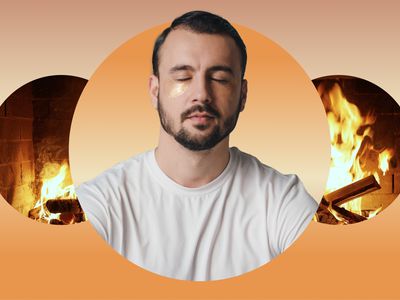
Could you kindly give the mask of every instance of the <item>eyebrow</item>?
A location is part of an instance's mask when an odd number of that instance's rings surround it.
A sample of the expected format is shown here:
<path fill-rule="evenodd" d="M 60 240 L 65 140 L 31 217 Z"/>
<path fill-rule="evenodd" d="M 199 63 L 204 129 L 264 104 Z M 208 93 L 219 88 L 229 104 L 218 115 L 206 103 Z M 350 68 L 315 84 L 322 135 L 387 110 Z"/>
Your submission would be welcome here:
<path fill-rule="evenodd" d="M 177 65 L 173 67 L 169 70 L 169 74 L 170 72 L 171 74 L 179 71 L 194 71 L 194 68 L 192 66 L 188 65 Z"/>
<path fill-rule="evenodd" d="M 212 67 L 207 70 L 209 72 L 214 72 L 221 71 L 226 72 L 232 75 L 234 75 L 233 69 L 229 67 L 224 65 L 217 65 Z M 173 67 L 169 70 L 169 72 L 170 74 L 181 71 L 195 71 L 193 67 L 189 65 L 177 65 Z"/>
<path fill-rule="evenodd" d="M 231 68 L 227 66 L 221 65 L 217 65 L 215 66 L 214 66 L 208 69 L 208 72 L 214 72 L 221 71 L 226 72 L 232 75 L 234 75 L 234 73 L 232 69 L 233 68 Z"/>

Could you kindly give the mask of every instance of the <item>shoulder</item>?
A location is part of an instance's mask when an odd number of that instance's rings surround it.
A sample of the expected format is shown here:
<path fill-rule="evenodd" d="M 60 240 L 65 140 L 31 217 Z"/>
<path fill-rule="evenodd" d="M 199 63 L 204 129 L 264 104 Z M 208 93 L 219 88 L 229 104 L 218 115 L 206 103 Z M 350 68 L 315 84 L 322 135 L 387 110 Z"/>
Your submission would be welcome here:
<path fill-rule="evenodd" d="M 93 179 L 78 186 L 76 193 L 80 203 L 88 219 L 102 237 L 110 243 L 121 235 L 110 235 L 112 226 L 116 232 L 122 232 L 123 218 L 125 211 L 124 207 L 128 202 L 132 200 L 132 196 L 135 192 L 135 184 L 137 185 L 137 179 L 142 177 L 140 175 L 144 167 L 146 161 L 146 157 L 150 152 L 145 152 L 120 163 L 105 171 Z"/>
<path fill-rule="evenodd" d="M 237 172 L 244 172 L 253 177 L 253 180 L 257 178 L 261 180 L 266 183 L 269 183 L 280 186 L 284 186 L 291 183 L 296 183 L 300 181 L 297 176 L 293 174 L 284 174 L 273 168 L 263 163 L 256 157 L 247 153 L 240 151 L 238 148 L 234 147 L 230 149 L 237 163 Z"/>
<path fill-rule="evenodd" d="M 307 192 L 298 176 L 294 174 L 284 174 L 269 166 L 264 164 L 257 158 L 249 154 L 243 152 L 236 148 L 231 148 L 231 152 L 237 162 L 235 177 L 237 176 L 248 186 L 252 186 L 257 189 L 258 193 L 264 194 L 269 203 L 270 206 L 278 206 L 285 205 L 286 202 L 295 202 L 300 205 L 304 205 L 312 209 L 316 208 L 316 202 Z"/>
<path fill-rule="evenodd" d="M 136 176 L 135 175 L 139 174 L 144 167 L 146 162 L 147 157 L 151 151 L 149 151 L 137 155 L 130 158 L 113 166 L 94 178 L 88 181 L 81 184 L 77 189 L 78 198 L 81 194 L 81 197 L 88 193 L 95 193 L 104 198 L 110 198 L 106 196 L 108 196 L 117 194 L 118 189 L 125 184 L 127 180 L 133 180 Z"/>
<path fill-rule="evenodd" d="M 305 229 L 311 220 L 317 209 L 318 204 L 308 193 L 297 175 L 291 174 L 285 175 L 271 167 L 262 163 L 255 157 L 237 150 L 238 158 L 238 168 L 246 170 L 248 174 L 244 177 L 246 181 L 244 186 L 252 189 L 252 193 L 256 195 L 265 206 L 266 221 L 267 227 L 267 233 L 271 251 L 276 255 L 280 253 L 290 246 Z"/>

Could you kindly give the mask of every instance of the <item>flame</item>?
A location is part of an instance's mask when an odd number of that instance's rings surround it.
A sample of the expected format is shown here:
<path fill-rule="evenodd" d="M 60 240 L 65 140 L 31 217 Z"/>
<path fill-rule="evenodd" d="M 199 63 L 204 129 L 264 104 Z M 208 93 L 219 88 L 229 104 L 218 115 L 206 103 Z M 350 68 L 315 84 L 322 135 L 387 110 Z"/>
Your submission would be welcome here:
<path fill-rule="evenodd" d="M 368 126 L 374 123 L 375 120 L 370 116 L 367 118 L 363 118 L 357 106 L 347 101 L 343 94 L 339 85 L 335 84 L 329 93 L 330 107 L 331 110 L 327 114 L 330 131 L 331 147 L 331 162 L 329 175 L 326 190 L 327 193 L 333 191 L 365 177 L 360 164 L 360 156 L 357 155 L 365 137 L 372 137 L 372 132 L 369 127 L 360 134 L 357 133 L 359 128 L 363 126 Z"/>
<path fill-rule="evenodd" d="M 371 218 L 377 215 L 383 208 L 383 206 L 380 206 L 379 208 L 374 211 L 371 211 L 368 216 L 368 218 Z"/>
<path fill-rule="evenodd" d="M 391 158 L 394 154 L 392 150 L 391 149 L 387 149 L 385 150 L 379 154 L 379 168 L 382 170 L 383 174 L 384 175 L 385 175 L 389 168 L 389 162 Z"/>
<path fill-rule="evenodd" d="M 380 179 L 377 172 L 368 171 L 363 169 L 367 155 L 371 151 L 376 151 L 372 146 L 373 132 L 370 126 L 375 123 L 376 119 L 372 112 L 363 117 L 357 106 L 349 102 L 343 94 L 339 84 L 335 83 L 327 93 L 319 87 L 319 91 L 324 101 L 330 130 L 331 150 L 331 161 L 329 174 L 325 193 L 331 192 L 370 175 L 374 175 L 379 183 Z M 362 215 L 362 196 L 340 206 L 356 214 Z M 388 163 L 394 152 L 388 149 L 379 154 L 379 167 L 382 171 L 384 175 L 388 169 Z M 332 214 L 337 218 L 336 214 Z M 369 215 L 374 215 L 374 212 Z"/>
<path fill-rule="evenodd" d="M 65 160 L 62 164 L 54 163 L 46 163 L 41 173 L 42 184 L 40 198 L 37 202 L 34 208 L 40 207 L 39 215 L 39 219 L 46 220 L 49 224 L 52 219 L 59 219 L 61 213 L 50 213 L 45 205 L 46 201 L 50 199 L 77 199 L 70 175 L 68 163 Z"/>

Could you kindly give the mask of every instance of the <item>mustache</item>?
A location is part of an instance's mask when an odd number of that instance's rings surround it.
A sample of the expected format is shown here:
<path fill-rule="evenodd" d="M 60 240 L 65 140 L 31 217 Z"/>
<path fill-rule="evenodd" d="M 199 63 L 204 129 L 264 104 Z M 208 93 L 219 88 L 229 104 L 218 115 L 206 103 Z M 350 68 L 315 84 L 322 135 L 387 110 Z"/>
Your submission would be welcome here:
<path fill-rule="evenodd" d="M 220 117 L 220 115 L 218 111 L 215 108 L 208 104 L 203 104 L 205 105 L 196 105 L 183 112 L 181 115 L 181 120 L 182 122 L 192 114 L 196 112 L 201 112 L 199 113 L 205 112 L 213 117 Z"/>

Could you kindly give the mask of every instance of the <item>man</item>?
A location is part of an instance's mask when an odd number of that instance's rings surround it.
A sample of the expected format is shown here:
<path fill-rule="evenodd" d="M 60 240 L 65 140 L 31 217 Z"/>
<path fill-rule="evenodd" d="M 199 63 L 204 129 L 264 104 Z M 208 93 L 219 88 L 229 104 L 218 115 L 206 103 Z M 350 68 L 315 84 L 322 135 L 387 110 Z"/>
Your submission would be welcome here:
<path fill-rule="evenodd" d="M 283 175 L 236 148 L 229 148 L 229 134 L 234 129 L 240 113 L 245 107 L 247 96 L 247 82 L 244 78 L 247 57 L 245 45 L 237 32 L 225 19 L 207 12 L 192 11 L 174 20 L 170 27 L 163 31 L 156 41 L 153 53 L 153 73 L 149 81 L 149 90 L 153 105 L 157 109 L 161 124 L 159 142 L 157 149 L 136 156 L 112 168 L 91 181 L 80 186 L 76 192 L 89 220 L 106 241 L 116 250 L 135 264 L 161 275 L 184 280 L 216 280 L 239 275 L 261 266 L 286 249 L 306 227 L 318 207 L 295 175 Z"/>

